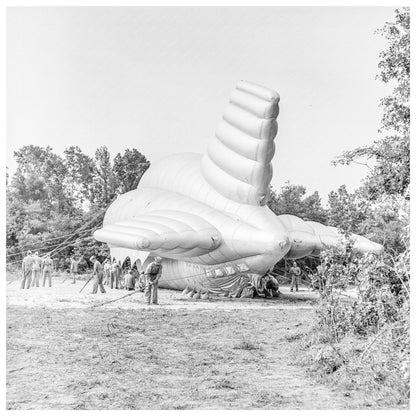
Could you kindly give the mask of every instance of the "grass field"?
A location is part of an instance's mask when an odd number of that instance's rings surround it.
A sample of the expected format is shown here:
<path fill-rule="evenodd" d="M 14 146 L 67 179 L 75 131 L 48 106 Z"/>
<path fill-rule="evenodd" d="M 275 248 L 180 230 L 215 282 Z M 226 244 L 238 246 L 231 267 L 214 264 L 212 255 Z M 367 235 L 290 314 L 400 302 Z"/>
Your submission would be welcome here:
<path fill-rule="evenodd" d="M 317 296 L 305 289 L 297 294 L 292 294 L 284 287 L 281 298 L 270 300 L 209 299 L 205 301 L 183 298 L 180 292 L 160 290 L 160 306 L 145 306 L 142 292 L 95 309 L 90 307 L 103 301 L 115 299 L 128 292 L 108 289 L 106 294 L 90 295 L 91 286 L 79 294 L 83 281 L 74 285 L 60 278 L 55 280 L 52 288 L 35 288 L 20 291 L 18 280 L 7 285 L 7 409 L 358 409 L 383 407 L 383 403 L 354 391 L 343 391 L 317 382 L 299 360 L 301 340 L 305 335 L 314 316 L 313 303 Z"/>

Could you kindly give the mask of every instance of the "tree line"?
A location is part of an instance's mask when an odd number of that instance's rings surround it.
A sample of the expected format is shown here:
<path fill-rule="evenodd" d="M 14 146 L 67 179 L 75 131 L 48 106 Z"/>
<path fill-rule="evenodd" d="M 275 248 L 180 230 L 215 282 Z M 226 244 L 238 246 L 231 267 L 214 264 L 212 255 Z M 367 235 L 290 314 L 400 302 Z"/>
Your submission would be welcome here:
<path fill-rule="evenodd" d="M 52 148 L 30 145 L 23 147 L 14 153 L 17 169 L 11 178 L 6 177 L 6 196 L 7 206 L 6 231 L 7 263 L 12 264 L 19 261 L 27 250 L 38 251 L 41 255 L 54 249 L 53 256 L 63 266 L 66 258 L 73 254 L 79 255 L 83 253 L 92 254 L 108 255 L 107 247 L 95 241 L 91 236 L 92 230 L 100 226 L 106 209 L 116 196 L 136 188 L 143 174 L 150 166 L 148 159 L 136 149 L 128 149 L 112 158 L 106 146 L 99 147 L 92 158 L 76 146 L 71 146 L 64 150 L 63 156 L 54 153 Z"/>

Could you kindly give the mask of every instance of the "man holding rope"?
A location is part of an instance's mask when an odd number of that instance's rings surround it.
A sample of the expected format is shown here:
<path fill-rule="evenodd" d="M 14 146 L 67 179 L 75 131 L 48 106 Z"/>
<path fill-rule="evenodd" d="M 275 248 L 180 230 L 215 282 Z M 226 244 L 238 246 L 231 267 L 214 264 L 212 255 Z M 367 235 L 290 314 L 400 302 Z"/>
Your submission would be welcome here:
<path fill-rule="evenodd" d="M 144 292 L 147 304 L 150 305 L 151 303 L 158 304 L 157 289 L 158 291 L 158 282 L 160 278 L 162 271 L 161 257 L 156 257 L 153 262 L 148 265 L 145 272 L 145 279 L 146 283 L 145 288 L 145 292 Z"/>

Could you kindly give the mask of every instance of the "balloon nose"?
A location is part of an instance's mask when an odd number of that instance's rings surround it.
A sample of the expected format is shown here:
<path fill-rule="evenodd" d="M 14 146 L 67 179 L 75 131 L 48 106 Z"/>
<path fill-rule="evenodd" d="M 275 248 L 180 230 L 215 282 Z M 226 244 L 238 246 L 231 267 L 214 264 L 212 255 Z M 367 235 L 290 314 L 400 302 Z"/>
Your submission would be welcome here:
<path fill-rule="evenodd" d="M 274 251 L 278 253 L 280 258 L 282 257 L 290 250 L 291 244 L 289 239 L 288 236 L 282 235 L 280 235 L 275 238 L 274 243 Z"/>

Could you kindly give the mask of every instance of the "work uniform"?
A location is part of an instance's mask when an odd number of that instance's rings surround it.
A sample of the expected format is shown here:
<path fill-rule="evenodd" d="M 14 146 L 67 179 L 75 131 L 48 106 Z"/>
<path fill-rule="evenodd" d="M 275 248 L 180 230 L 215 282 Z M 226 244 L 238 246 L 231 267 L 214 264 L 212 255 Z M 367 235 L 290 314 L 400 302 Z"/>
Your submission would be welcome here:
<path fill-rule="evenodd" d="M 110 274 L 110 286 L 112 290 L 114 284 L 114 288 L 117 289 L 119 288 L 120 279 L 121 275 L 121 267 L 119 263 L 115 261 L 112 265 L 111 263 Z"/>
<path fill-rule="evenodd" d="M 34 286 L 39 287 L 39 283 L 41 271 L 41 266 L 42 260 L 38 255 L 34 255 L 33 257 L 32 272 L 32 286 Z"/>
<path fill-rule="evenodd" d="M 31 284 L 31 278 L 32 272 L 33 260 L 32 255 L 28 254 L 30 255 L 25 256 L 22 262 L 22 274 L 21 289 L 25 288 L 29 289 Z"/>
<path fill-rule="evenodd" d="M 162 272 L 162 265 L 154 261 L 148 265 L 145 272 L 145 297 L 147 304 L 151 303 L 156 304 L 158 303 L 158 295 L 157 297 L 158 283 L 159 279 Z"/>
<path fill-rule="evenodd" d="M 82 257 L 81 257 L 77 260 L 74 259 L 76 258 L 71 258 L 70 269 L 70 273 L 73 277 L 73 282 L 75 285 L 76 281 L 76 275 L 79 273 L 78 268 L 80 261 L 81 263 Z"/>
<path fill-rule="evenodd" d="M 145 284 L 146 286 L 144 271 L 140 272 L 138 277 L 136 280 L 135 287 L 136 289 L 141 291 L 142 293 L 145 289 Z"/>
<path fill-rule="evenodd" d="M 107 285 L 110 285 L 111 264 L 108 260 L 107 260 L 104 261 L 103 266 L 104 276 L 103 283 Z"/>
<path fill-rule="evenodd" d="M 125 290 L 135 290 L 135 278 L 131 272 L 128 272 L 128 273 L 124 275 L 124 286 Z"/>
<path fill-rule="evenodd" d="M 93 276 L 95 276 L 94 284 L 92 294 L 96 294 L 98 290 L 99 287 L 101 292 L 102 293 L 106 293 L 105 289 L 103 285 L 103 267 L 100 262 L 96 260 L 93 267 Z"/>
<path fill-rule="evenodd" d="M 293 288 L 295 285 L 296 291 L 298 291 L 299 279 L 299 277 L 301 273 L 301 269 L 296 265 L 297 266 L 293 266 L 289 269 L 289 273 L 291 276 L 291 286 L 290 291 L 293 291 Z"/>
<path fill-rule="evenodd" d="M 321 264 L 317 266 L 316 274 L 316 278 L 315 275 L 312 283 L 313 289 L 313 290 L 317 289 L 320 291 L 324 290 L 323 289 L 324 281 L 324 275 L 325 269 L 324 265 Z"/>
<path fill-rule="evenodd" d="M 47 257 L 47 258 L 43 260 L 43 268 L 42 272 L 43 276 L 43 288 L 45 285 L 46 279 L 48 276 L 49 286 L 50 288 L 52 285 L 52 281 L 51 276 L 52 278 L 53 260 L 49 257 Z"/>
<path fill-rule="evenodd" d="M 279 294 L 279 285 L 277 279 L 273 276 L 269 274 L 267 277 L 266 285 L 266 289 L 271 297 L 277 297 Z"/>

